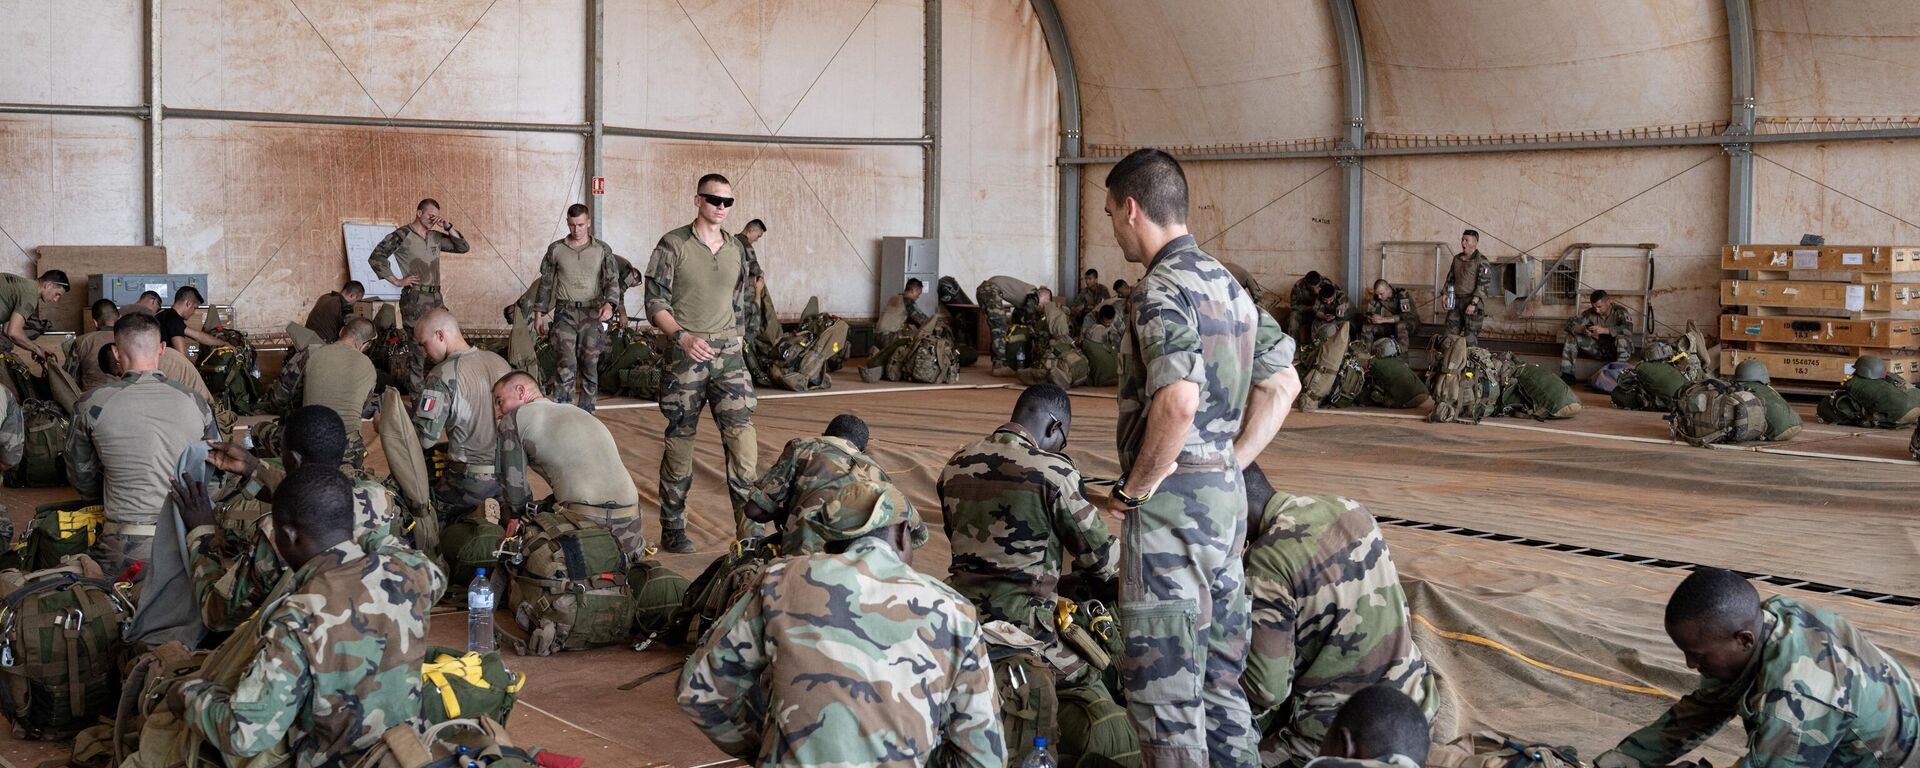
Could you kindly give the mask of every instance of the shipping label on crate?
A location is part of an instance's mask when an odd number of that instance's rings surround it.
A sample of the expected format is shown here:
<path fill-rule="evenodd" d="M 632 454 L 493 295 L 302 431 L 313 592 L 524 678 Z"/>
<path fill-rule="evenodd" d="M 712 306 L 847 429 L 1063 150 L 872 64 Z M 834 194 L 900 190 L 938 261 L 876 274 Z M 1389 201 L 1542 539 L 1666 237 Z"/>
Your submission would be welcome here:
<path fill-rule="evenodd" d="M 1857 285 L 1850 285 L 1846 287 L 1845 302 L 1845 310 L 1851 312 L 1863 311 L 1865 303 L 1865 286 Z"/>
<path fill-rule="evenodd" d="M 1819 268 L 1819 260 L 1820 252 L 1816 250 L 1794 250 L 1792 254 L 1792 269 L 1799 270 L 1815 270 Z"/>

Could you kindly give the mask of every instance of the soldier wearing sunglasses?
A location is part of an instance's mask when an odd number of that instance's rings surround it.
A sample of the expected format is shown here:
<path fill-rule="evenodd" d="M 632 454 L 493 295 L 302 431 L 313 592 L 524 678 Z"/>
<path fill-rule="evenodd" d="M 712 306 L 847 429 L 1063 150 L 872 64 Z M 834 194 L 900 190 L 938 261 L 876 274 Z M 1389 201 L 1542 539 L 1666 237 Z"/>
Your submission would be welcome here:
<path fill-rule="evenodd" d="M 694 551 L 685 531 L 685 501 L 692 482 L 692 462 L 700 412 L 710 408 L 722 436 L 730 494 L 739 537 L 755 533 L 758 526 L 744 516 L 743 510 L 756 481 L 757 447 L 752 417 L 757 402 L 744 354 L 746 317 L 760 269 L 749 245 L 721 228 L 735 202 L 729 180 L 717 173 L 701 177 L 695 194 L 696 220 L 663 236 L 653 251 L 646 273 L 646 311 L 651 322 L 672 340 L 670 377 L 659 407 L 668 424 L 659 477 L 663 548 L 676 554 Z"/>

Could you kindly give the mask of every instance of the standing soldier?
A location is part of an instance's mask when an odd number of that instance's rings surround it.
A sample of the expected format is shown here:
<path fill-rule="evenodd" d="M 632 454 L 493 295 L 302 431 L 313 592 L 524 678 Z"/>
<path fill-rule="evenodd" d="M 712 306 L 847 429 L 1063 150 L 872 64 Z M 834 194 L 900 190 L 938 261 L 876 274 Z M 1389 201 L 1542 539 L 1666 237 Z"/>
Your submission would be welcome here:
<path fill-rule="evenodd" d="M 1033 285 L 1009 276 L 1000 275 L 992 277 L 980 284 L 975 294 L 978 305 L 986 316 L 990 337 L 990 366 L 995 367 L 1014 367 L 1006 349 L 1006 343 L 1015 314 L 1037 290 Z"/>
<path fill-rule="evenodd" d="M 749 246 L 720 228 L 735 201 L 729 181 L 719 174 L 707 174 L 696 184 L 696 220 L 663 236 L 652 253 L 647 270 L 646 310 L 649 318 L 673 343 L 668 382 L 659 407 L 667 422 L 666 443 L 659 471 L 663 550 L 676 553 L 693 552 L 693 546 L 685 531 L 685 504 L 692 481 L 693 453 L 701 410 L 710 408 L 721 434 L 737 536 L 749 536 L 752 525 L 743 512 L 756 475 L 757 437 L 751 420 L 757 402 L 744 353 L 747 308 L 761 270 Z"/>
<path fill-rule="evenodd" d="M 1463 230 L 1460 242 L 1461 250 L 1452 260 L 1446 283 L 1448 315 L 1446 335 L 1465 335 L 1471 344 L 1476 342 L 1485 319 L 1486 305 L 1491 290 L 1492 273 L 1490 260 L 1478 251 L 1479 234 L 1475 229 Z M 1474 311 L 1467 311 L 1471 305 Z"/>
<path fill-rule="evenodd" d="M 500 493 L 495 464 L 498 441 L 491 393 L 492 385 L 512 369 L 498 354 L 469 346 L 451 313 L 440 307 L 420 317 L 414 328 L 414 341 L 434 367 L 414 405 L 413 421 L 423 445 L 435 445 L 445 433 L 450 466 L 432 492 L 435 507 L 442 522 L 465 513 Z"/>
<path fill-rule="evenodd" d="M 1605 290 L 1593 290 L 1590 295 L 1590 306 L 1568 320 L 1564 329 L 1561 368 L 1561 379 L 1570 383 L 1575 380 L 1575 358 L 1582 354 L 1606 360 L 1611 353 L 1611 361 L 1623 363 L 1630 361 L 1633 350 L 1631 335 L 1633 331 L 1631 316 L 1627 309 L 1613 301 Z"/>
<path fill-rule="evenodd" d="M 555 509 L 565 509 L 607 528 L 617 539 L 632 563 L 644 559 L 647 546 L 640 519 L 636 485 L 622 464 L 618 447 L 606 425 L 587 413 L 545 398 L 531 375 L 518 371 L 507 374 L 491 388 L 499 435 L 497 466 L 509 511 L 523 518 L 534 503 L 528 475 L 537 471 L 551 486 Z"/>
<path fill-rule="evenodd" d="M 549 244 L 540 266 L 540 290 L 536 299 L 535 328 L 547 330 L 556 358 L 552 400 L 563 405 L 574 402 L 576 382 L 579 378 L 580 407 L 590 413 L 595 410 L 599 380 L 599 361 L 610 345 L 605 323 L 614 319 L 616 306 L 622 302 L 621 276 L 617 257 L 608 244 L 592 236 L 592 221 L 586 205 L 575 203 L 566 210 L 567 237 Z"/>
<path fill-rule="evenodd" d="M 428 197 L 417 204 L 415 221 L 393 231 L 374 248 L 369 258 L 369 264 L 377 276 L 402 289 L 399 305 L 402 317 L 408 369 L 403 374 L 395 371 L 395 378 L 408 393 L 421 393 L 427 363 L 415 339 L 414 326 L 427 312 L 444 306 L 440 269 L 440 252 L 468 253 L 470 245 L 448 219 L 441 218 L 438 202 Z M 395 272 L 388 257 L 398 257 L 399 273 Z"/>
<path fill-rule="evenodd" d="M 1400 350 L 1409 350 L 1411 334 L 1420 324 L 1412 296 L 1408 290 L 1396 287 L 1383 278 L 1373 284 L 1363 318 L 1361 339 L 1369 341 L 1390 336 L 1394 338 Z"/>
<path fill-rule="evenodd" d="M 1240 553 L 1247 537 L 1246 502 L 1239 471 L 1267 446 L 1300 389 L 1292 367 L 1293 343 L 1251 300 L 1222 264 L 1200 249 L 1187 230 L 1188 188 L 1178 161 L 1161 150 L 1141 149 L 1121 161 L 1108 173 L 1106 209 L 1126 260 L 1148 266 L 1132 295 L 1122 346 L 1116 443 L 1122 475 L 1107 504 L 1124 518 L 1119 612 L 1126 649 L 1118 663 L 1131 717 L 1140 738 L 1145 766 L 1259 766 L 1256 735 L 1242 682 L 1251 628 Z M 1259 348 L 1256 337 L 1265 336 L 1272 346 Z"/>

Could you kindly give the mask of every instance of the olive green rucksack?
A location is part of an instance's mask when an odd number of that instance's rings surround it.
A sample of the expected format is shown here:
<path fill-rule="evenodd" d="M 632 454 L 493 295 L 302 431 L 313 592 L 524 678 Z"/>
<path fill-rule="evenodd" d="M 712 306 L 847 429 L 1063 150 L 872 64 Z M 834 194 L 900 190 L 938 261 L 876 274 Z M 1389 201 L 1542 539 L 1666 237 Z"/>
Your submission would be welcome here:
<path fill-rule="evenodd" d="M 904 340 L 902 346 L 895 348 L 886 359 L 882 375 L 885 380 L 931 384 L 945 384 L 957 381 L 959 364 L 950 329 L 944 321 L 936 320 L 922 326 L 916 334 Z"/>
<path fill-rule="evenodd" d="M 30 572 L 15 570 L 0 571 L 0 659 L 0 714 L 12 723 L 14 738 L 65 742 L 112 711 L 119 698 L 122 635 L 132 618 L 134 606 L 103 576 L 95 562 L 82 556 L 68 565 Z"/>
<path fill-rule="evenodd" d="M 6 485 L 13 487 L 55 487 L 67 485 L 68 481 L 64 458 L 64 446 L 71 428 L 71 422 L 66 413 L 55 403 L 47 400 L 31 399 L 22 402 L 25 443 L 20 463 L 5 472 Z"/>
<path fill-rule="evenodd" d="M 1059 712 L 1060 706 L 1053 668 L 1038 654 L 1031 650 L 988 643 L 997 698 L 996 705 L 1007 751 L 1007 765 L 1020 765 L 1032 751 L 1036 737 L 1046 737 L 1050 743 L 1058 743 L 1060 733 Z"/>
<path fill-rule="evenodd" d="M 1089 386 L 1103 387 L 1118 384 L 1118 347 L 1116 343 L 1087 342 L 1082 344 L 1089 366 Z"/>
<path fill-rule="evenodd" d="M 493 568 L 497 573 L 498 553 L 501 541 L 506 537 L 502 526 L 487 519 L 483 509 L 477 509 L 458 518 L 439 531 L 439 552 L 446 564 L 448 584 L 453 585 L 466 585 L 471 582 L 479 568 Z"/>
<path fill-rule="evenodd" d="M 1077 684 L 1063 684 L 1056 690 L 1060 764 L 1089 768 L 1136 768 L 1141 765 L 1141 751 L 1137 733 L 1133 730 L 1125 708 L 1118 704 L 1098 680 Z"/>
<path fill-rule="evenodd" d="M 1650 360 L 1639 364 L 1620 376 L 1614 389 L 1610 394 L 1611 400 L 1615 407 L 1630 410 L 1671 412 L 1674 396 L 1690 382 L 1686 373 L 1669 362 Z"/>
<path fill-rule="evenodd" d="M 1673 409 L 1667 418 L 1672 436 L 1698 448 L 1717 443 L 1742 443 L 1765 439 L 1767 431 L 1767 416 L 1764 403 L 1753 393 L 1716 379 L 1707 379 L 1687 385 L 1674 399 Z"/>
<path fill-rule="evenodd" d="M 643 642 L 648 642 L 665 633 L 671 628 L 674 617 L 683 603 L 690 586 L 688 578 L 649 557 L 633 565 L 628 569 L 628 581 L 633 597 L 635 629 L 636 635 Z"/>
<path fill-rule="evenodd" d="M 1301 375 L 1302 389 L 1297 401 L 1302 411 L 1311 412 L 1321 407 L 1334 392 L 1340 373 L 1341 367 L 1347 356 L 1349 332 L 1346 324 L 1342 324 L 1332 335 L 1318 340 L 1303 357 L 1310 361 L 1310 367 Z"/>
<path fill-rule="evenodd" d="M 1845 380 L 1841 386 L 1817 403 L 1816 413 L 1823 423 L 1886 429 L 1911 426 L 1920 420 L 1920 390 L 1915 390 L 1902 381 L 1890 377 L 1877 379 L 1854 376 Z"/>
<path fill-rule="evenodd" d="M 1437 405 L 1427 418 L 1430 423 L 1477 423 L 1496 412 L 1502 397 L 1501 382 L 1503 378 L 1498 363 L 1486 349 L 1469 345 L 1464 336 L 1448 336 L 1440 348 L 1444 351 L 1435 357 L 1439 361 L 1432 369 L 1429 390 Z"/>
<path fill-rule="evenodd" d="M 1769 441 L 1783 441 L 1791 439 L 1803 429 L 1802 419 L 1792 406 L 1767 383 L 1751 381 L 1735 381 L 1730 384 L 1735 388 L 1752 393 L 1761 400 L 1765 408 L 1767 424 L 1765 439 Z"/>
<path fill-rule="evenodd" d="M 632 635 L 633 607 L 623 549 L 608 529 L 566 510 L 558 509 L 526 517 L 516 537 L 502 542 L 512 576 L 509 601 L 517 625 L 529 635 L 528 640 L 513 639 L 517 653 L 544 656 L 560 651 L 578 650 L 624 642 Z"/>
<path fill-rule="evenodd" d="M 1515 364 L 1509 371 L 1509 377 L 1503 388 L 1500 412 L 1502 416 L 1519 416 L 1543 420 L 1571 418 L 1581 410 L 1581 403 L 1571 388 L 1555 374 L 1540 366 L 1531 364 Z"/>
<path fill-rule="evenodd" d="M 696 642 L 731 606 L 735 600 L 758 581 L 766 566 L 779 555 L 775 539 L 770 536 L 750 542 L 736 542 L 706 567 L 685 589 L 682 602 L 671 617 L 665 637 L 666 642 L 677 644 Z"/>
<path fill-rule="evenodd" d="M 213 398 L 215 410 L 228 410 L 241 416 L 258 413 L 265 399 L 260 390 L 256 353 L 253 346 L 243 334 L 231 328 L 213 328 L 209 333 L 221 341 L 222 345 L 206 351 L 198 365 L 199 373 Z"/>
<path fill-rule="evenodd" d="M 32 572 L 59 567 L 64 558 L 86 553 L 96 542 L 105 521 L 103 508 L 99 503 L 83 500 L 70 500 L 39 505 L 20 538 L 5 552 L 0 554 L 0 570 L 9 569 Z"/>

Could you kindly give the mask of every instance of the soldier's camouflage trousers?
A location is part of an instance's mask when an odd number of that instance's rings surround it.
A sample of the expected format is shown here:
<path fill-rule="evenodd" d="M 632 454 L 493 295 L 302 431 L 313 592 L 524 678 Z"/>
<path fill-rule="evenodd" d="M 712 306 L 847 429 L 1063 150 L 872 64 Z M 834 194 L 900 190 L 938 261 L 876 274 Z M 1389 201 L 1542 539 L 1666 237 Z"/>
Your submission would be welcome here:
<path fill-rule="evenodd" d="M 592 413 L 599 386 L 599 365 L 601 357 L 610 350 L 609 334 L 599 319 L 598 304 L 591 306 L 557 306 L 549 325 L 549 339 L 555 353 L 554 381 L 550 383 L 550 396 L 555 402 L 570 404 L 575 402 L 576 378 L 579 383 L 580 407 Z"/>
<path fill-rule="evenodd" d="M 659 404 L 667 426 L 658 484 L 663 530 L 684 529 L 686 499 L 692 482 L 694 445 L 701 411 L 710 410 L 721 433 L 731 503 L 738 533 L 743 538 L 760 529 L 742 513 L 750 493 L 757 480 L 757 436 L 751 420 L 757 403 L 751 376 L 744 358 L 744 340 L 736 339 L 708 341 L 716 357 L 705 363 L 694 362 L 677 344 L 670 352 L 669 377 Z"/>
<path fill-rule="evenodd" d="M 989 362 L 991 366 L 1011 365 L 1007 361 L 1006 344 L 1010 329 L 1012 316 L 1014 309 L 1011 298 L 1004 295 L 998 286 L 990 282 L 984 282 L 977 288 L 976 295 L 977 302 L 986 318 L 990 336 L 990 355 Z"/>
<path fill-rule="evenodd" d="M 560 505 L 585 519 L 608 529 L 619 542 L 630 563 L 637 563 L 647 558 L 648 541 L 644 534 L 642 518 L 637 504 L 618 508 L 579 504 L 566 503 Z"/>
<path fill-rule="evenodd" d="M 500 497 L 501 487 L 495 473 L 469 473 L 457 468 L 450 468 L 432 489 L 433 502 L 437 515 L 443 526 L 469 513 L 487 499 Z"/>
<path fill-rule="evenodd" d="M 1464 335 L 1469 345 L 1478 346 L 1478 337 L 1486 318 L 1484 314 L 1480 314 L 1470 317 L 1466 317 L 1462 308 L 1457 308 L 1449 311 L 1446 324 L 1445 335 Z"/>
<path fill-rule="evenodd" d="M 1126 515 L 1123 527 L 1119 621 L 1125 641 L 1119 667 L 1129 713 L 1140 738 L 1144 766 L 1260 766 L 1249 701 L 1241 685 L 1251 638 L 1250 600 L 1245 589 L 1241 552 L 1246 539 L 1246 504 L 1240 475 L 1224 459 L 1205 466 L 1182 465 L 1158 487 L 1148 503 Z"/>
<path fill-rule="evenodd" d="M 1090 379 L 1090 366 L 1086 355 L 1076 346 L 1070 343 L 1062 344 L 1056 343 L 1051 351 L 1040 361 L 1039 365 L 1015 372 L 1016 378 L 1028 387 L 1050 382 L 1064 390 L 1086 385 Z"/>
<path fill-rule="evenodd" d="M 1630 361 L 1633 350 L 1631 341 L 1615 336 L 1607 336 L 1601 338 L 1563 334 L 1567 337 L 1563 341 L 1561 371 L 1571 375 L 1575 370 L 1575 360 L 1580 355 L 1603 360 L 1625 363 Z"/>
<path fill-rule="evenodd" d="M 395 381 L 402 384 L 402 388 L 406 394 L 415 395 L 423 391 L 425 374 L 427 369 L 425 354 L 415 340 L 413 330 L 416 322 L 428 312 L 444 306 L 443 298 L 438 287 L 411 286 L 402 290 L 399 302 L 403 333 L 403 346 L 407 360 L 406 371 L 390 371 Z"/>

